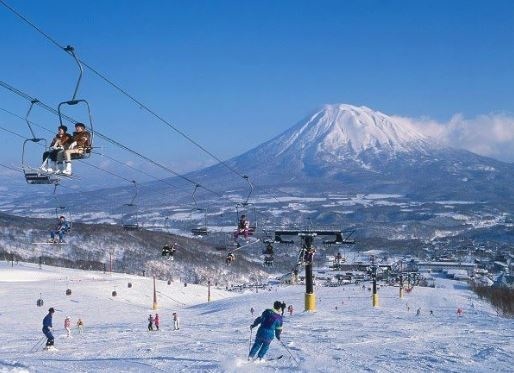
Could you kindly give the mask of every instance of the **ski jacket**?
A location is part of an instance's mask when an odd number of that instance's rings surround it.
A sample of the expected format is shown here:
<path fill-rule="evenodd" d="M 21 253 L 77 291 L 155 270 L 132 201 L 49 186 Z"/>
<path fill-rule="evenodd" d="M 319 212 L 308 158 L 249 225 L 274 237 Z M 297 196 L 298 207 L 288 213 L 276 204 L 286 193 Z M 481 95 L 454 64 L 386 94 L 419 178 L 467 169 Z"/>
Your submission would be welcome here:
<path fill-rule="evenodd" d="M 261 316 L 255 319 L 254 323 L 251 325 L 254 327 L 260 324 L 259 328 L 257 332 L 256 337 L 263 340 L 267 342 L 271 342 L 275 336 L 279 340 L 282 329 L 282 317 L 278 311 L 273 309 L 268 309 L 263 312 Z"/>
<path fill-rule="evenodd" d="M 62 136 L 60 135 L 56 135 L 53 139 L 50 145 L 50 147 L 62 147 L 67 148 L 70 144 L 72 140 L 72 139 L 70 135 L 66 133 L 65 132 Z"/>
<path fill-rule="evenodd" d="M 159 326 L 160 322 L 159 316 L 157 316 L 154 318 L 154 322 L 156 326 Z"/>
<path fill-rule="evenodd" d="M 43 328 L 49 328 L 53 327 L 52 324 L 52 314 L 50 313 L 46 315 L 43 320 Z"/>
<path fill-rule="evenodd" d="M 69 224 L 65 221 L 59 221 L 56 227 L 56 231 L 59 232 L 66 232 L 70 229 Z"/>
<path fill-rule="evenodd" d="M 71 325 L 71 320 L 69 319 L 65 319 L 64 323 L 64 327 L 67 328 L 69 328 Z"/>

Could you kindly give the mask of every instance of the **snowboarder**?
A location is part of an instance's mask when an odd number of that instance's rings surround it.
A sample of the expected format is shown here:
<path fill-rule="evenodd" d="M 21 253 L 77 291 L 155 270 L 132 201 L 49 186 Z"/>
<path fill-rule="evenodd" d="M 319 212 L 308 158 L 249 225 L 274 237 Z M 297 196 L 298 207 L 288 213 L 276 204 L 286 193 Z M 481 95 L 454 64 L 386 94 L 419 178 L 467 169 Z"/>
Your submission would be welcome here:
<path fill-rule="evenodd" d="M 80 317 L 77 322 L 77 327 L 79 331 L 79 334 L 82 334 L 84 325 L 84 324 Z"/>
<path fill-rule="evenodd" d="M 70 337 L 71 335 L 71 320 L 70 316 L 66 316 L 65 320 L 64 321 L 64 327 L 67 333 L 67 337 Z"/>
<path fill-rule="evenodd" d="M 178 315 L 175 311 L 172 315 L 173 315 L 174 329 L 175 330 L 179 330 L 179 322 Z"/>
<path fill-rule="evenodd" d="M 154 323 L 157 331 L 159 331 L 160 320 L 159 319 L 159 315 L 156 313 L 154 320 Z"/>
<path fill-rule="evenodd" d="M 50 231 L 50 237 L 49 243 L 64 243 L 64 236 L 70 229 L 70 227 L 66 220 L 64 216 L 60 216 L 57 224 L 54 230 Z M 60 240 L 57 240 L 56 235 L 58 235 L 59 239 Z"/>
<path fill-rule="evenodd" d="M 256 354 L 257 354 L 258 359 L 262 359 L 267 352 L 274 337 L 280 340 L 282 329 L 282 317 L 279 313 L 283 302 L 275 301 L 272 309 L 266 309 L 260 317 L 256 318 L 254 322 L 250 327 L 251 331 L 255 327 L 260 324 L 258 331 L 257 330 L 255 341 L 249 353 L 248 360 L 253 360 Z"/>
<path fill-rule="evenodd" d="M 45 349 L 49 349 L 54 346 L 54 337 L 51 331 L 52 326 L 53 328 L 52 321 L 52 317 L 55 311 L 53 307 L 50 307 L 48 313 L 44 318 L 43 321 L 43 326 L 42 330 L 44 334 L 47 338 L 46 346 Z"/>
<path fill-rule="evenodd" d="M 149 331 L 153 331 L 154 329 L 153 330 L 154 319 L 152 315 L 150 314 L 148 318 L 148 329 Z"/>

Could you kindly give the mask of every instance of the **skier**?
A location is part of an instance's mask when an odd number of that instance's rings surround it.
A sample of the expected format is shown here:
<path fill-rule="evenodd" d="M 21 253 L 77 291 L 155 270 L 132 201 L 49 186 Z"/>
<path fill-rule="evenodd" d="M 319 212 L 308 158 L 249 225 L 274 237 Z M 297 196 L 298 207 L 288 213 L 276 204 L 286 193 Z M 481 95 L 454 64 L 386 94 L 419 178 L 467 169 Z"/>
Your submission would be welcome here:
<path fill-rule="evenodd" d="M 279 341 L 282 330 L 282 317 L 279 313 L 283 302 L 275 301 L 272 309 L 266 309 L 260 317 L 256 318 L 254 322 L 250 327 L 251 331 L 255 327 L 260 324 L 258 331 L 257 330 L 255 341 L 249 353 L 248 360 L 252 360 L 257 353 L 258 360 L 261 360 L 267 352 L 270 344 L 275 336 Z"/>
<path fill-rule="evenodd" d="M 51 349 L 54 345 L 54 337 L 51 331 L 52 326 L 53 328 L 52 321 L 52 317 L 55 311 L 53 307 L 52 307 L 48 309 L 48 314 L 44 317 L 43 322 L 43 326 L 42 330 L 44 334 L 47 338 L 46 346 L 45 349 Z"/>
<path fill-rule="evenodd" d="M 288 311 L 290 315 L 291 317 L 293 313 L 293 305 L 289 305 L 288 307 Z"/>
<path fill-rule="evenodd" d="M 66 221 L 64 216 L 60 216 L 57 224 L 54 230 L 53 229 L 50 233 L 51 239 L 50 237 L 49 243 L 64 243 L 64 235 L 68 232 L 69 232 L 70 228 L 69 224 Z M 58 235 L 59 239 L 59 240 L 56 239 L 55 235 Z"/>
<path fill-rule="evenodd" d="M 173 315 L 174 329 L 175 330 L 179 330 L 179 321 L 178 316 L 176 312 L 175 312 L 171 315 Z"/>
<path fill-rule="evenodd" d="M 463 315 L 463 309 L 459 307 L 457 310 L 457 315 L 458 317 L 462 317 Z"/>
<path fill-rule="evenodd" d="M 65 320 L 64 321 L 64 327 L 67 333 L 67 337 L 70 337 L 71 335 L 71 320 L 70 316 L 66 316 Z"/>
<path fill-rule="evenodd" d="M 148 330 L 151 331 L 155 330 L 153 328 L 154 319 L 152 315 L 150 314 L 148 318 L 148 322 L 149 322 L 148 326 Z"/>
<path fill-rule="evenodd" d="M 418 308 L 416 312 L 416 316 L 420 316 L 421 314 L 421 308 Z"/>
<path fill-rule="evenodd" d="M 157 331 L 159 331 L 160 320 L 159 319 L 159 315 L 156 313 L 154 320 L 154 323 Z"/>
<path fill-rule="evenodd" d="M 255 311 L 253 307 L 251 307 L 250 311 L 252 316 L 253 316 Z"/>
<path fill-rule="evenodd" d="M 281 311 L 281 316 L 283 316 L 286 308 L 286 306 L 285 302 L 282 302 L 280 307 Z"/>
<path fill-rule="evenodd" d="M 77 327 L 79 331 L 79 334 L 82 334 L 84 325 L 83 321 L 79 318 L 77 322 Z"/>

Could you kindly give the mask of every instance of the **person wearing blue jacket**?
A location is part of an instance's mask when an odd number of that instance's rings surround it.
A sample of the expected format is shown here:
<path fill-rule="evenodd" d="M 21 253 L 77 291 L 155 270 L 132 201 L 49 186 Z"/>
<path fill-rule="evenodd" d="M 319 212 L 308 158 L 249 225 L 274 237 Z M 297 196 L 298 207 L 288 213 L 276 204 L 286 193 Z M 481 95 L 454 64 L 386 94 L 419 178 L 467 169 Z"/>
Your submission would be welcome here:
<path fill-rule="evenodd" d="M 53 327 L 52 322 L 52 317 L 54 312 L 55 312 L 54 308 L 50 308 L 48 314 L 44 317 L 43 322 L 43 326 L 42 330 L 44 334 L 47 338 L 46 346 L 53 346 L 54 344 L 54 337 L 50 329 Z"/>
<path fill-rule="evenodd" d="M 279 341 L 282 330 L 282 323 L 283 325 L 282 317 L 280 313 L 282 302 L 278 301 L 275 301 L 272 309 L 266 309 L 260 317 L 256 318 L 254 322 L 250 327 L 251 330 L 258 325 L 260 325 L 257 332 L 255 340 L 249 354 L 248 360 L 253 360 L 256 354 L 258 359 L 262 359 L 269 349 L 269 346 L 275 336 Z"/>

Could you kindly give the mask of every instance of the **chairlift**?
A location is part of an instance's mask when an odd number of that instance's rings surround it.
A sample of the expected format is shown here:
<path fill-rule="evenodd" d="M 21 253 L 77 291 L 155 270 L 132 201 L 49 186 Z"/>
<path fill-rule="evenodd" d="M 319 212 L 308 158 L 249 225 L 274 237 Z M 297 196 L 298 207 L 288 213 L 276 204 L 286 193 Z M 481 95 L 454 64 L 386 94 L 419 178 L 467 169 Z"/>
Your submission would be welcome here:
<path fill-rule="evenodd" d="M 191 229 L 191 233 L 195 236 L 203 237 L 209 234 L 209 231 L 207 227 L 207 209 L 203 208 L 199 208 L 196 200 L 195 196 L 197 189 L 202 186 L 200 184 L 196 184 L 194 190 L 192 194 L 192 198 L 195 206 L 193 210 L 192 209 L 192 213 L 197 212 L 201 214 L 203 214 L 203 224 L 200 225 Z"/>
<path fill-rule="evenodd" d="M 62 111 L 62 105 L 74 106 L 81 103 L 85 104 L 87 110 L 88 120 L 88 125 L 85 125 L 89 132 L 89 142 L 86 147 L 87 148 L 82 149 L 82 153 L 76 153 L 71 155 L 71 159 L 81 159 L 90 157 L 93 146 L 94 131 L 92 117 L 91 113 L 90 106 L 87 100 L 83 99 L 76 99 L 83 73 L 83 69 L 82 65 L 80 61 L 76 55 L 73 46 L 67 46 L 64 50 L 72 56 L 76 62 L 79 68 L 79 74 L 72 98 L 71 100 L 64 101 L 58 104 L 58 113 L 60 125 L 64 125 L 63 120 L 64 115 Z"/>
<path fill-rule="evenodd" d="M 228 265 L 231 265 L 235 260 L 235 255 L 231 252 L 229 252 L 226 257 L 225 259 L 225 263 Z"/>
<path fill-rule="evenodd" d="M 268 267 L 274 266 L 273 265 L 274 258 L 273 255 L 266 255 L 264 258 L 264 265 Z"/>
<path fill-rule="evenodd" d="M 122 210 L 122 219 L 121 217 L 123 229 L 128 230 L 137 230 L 141 227 L 139 225 L 138 210 L 138 206 L 134 203 L 137 197 L 138 193 L 137 183 L 134 179 L 132 182 L 134 186 L 134 194 L 130 203 L 123 205 Z"/>
<path fill-rule="evenodd" d="M 172 244 L 166 244 L 162 249 L 161 255 L 164 257 L 166 257 L 170 260 L 174 260 L 174 255 L 176 251 L 176 249 L 177 243 L 176 242 Z"/>
<path fill-rule="evenodd" d="M 64 216 L 68 226 L 67 234 L 70 230 L 71 231 L 73 223 L 72 224 L 71 214 L 70 212 L 64 204 L 58 197 L 57 192 L 56 194 L 57 188 L 57 187 L 61 184 L 57 183 L 54 185 L 54 189 L 53 196 L 56 202 L 55 213 L 56 218 L 58 219 L 62 216 Z"/>
<path fill-rule="evenodd" d="M 38 167 L 39 161 L 32 160 L 28 161 L 28 152 L 32 153 L 32 145 L 35 144 L 41 145 L 43 149 L 47 149 L 47 140 L 43 138 L 38 138 L 35 133 L 28 118 L 34 105 L 39 102 L 37 99 L 33 99 L 27 112 L 25 118 L 28 127 L 31 133 L 32 137 L 27 139 L 23 142 L 22 153 L 22 168 L 27 184 L 54 184 L 58 182 L 59 178 L 52 174 L 45 172 Z M 36 148 L 40 150 L 40 147 Z"/>

